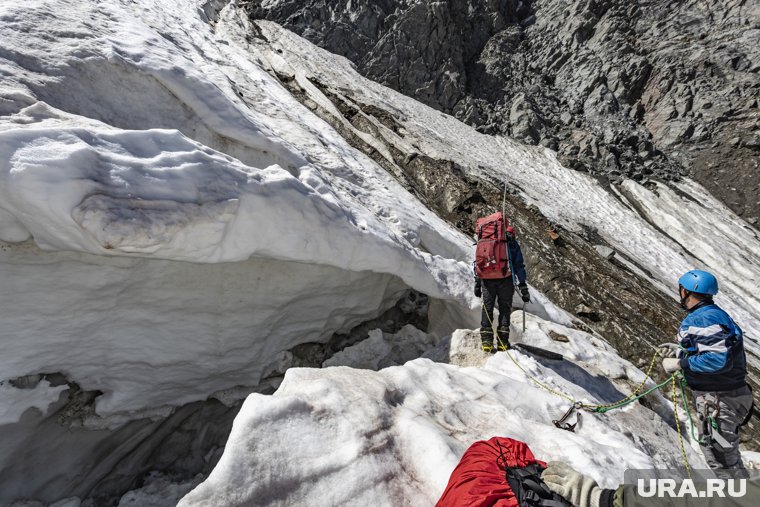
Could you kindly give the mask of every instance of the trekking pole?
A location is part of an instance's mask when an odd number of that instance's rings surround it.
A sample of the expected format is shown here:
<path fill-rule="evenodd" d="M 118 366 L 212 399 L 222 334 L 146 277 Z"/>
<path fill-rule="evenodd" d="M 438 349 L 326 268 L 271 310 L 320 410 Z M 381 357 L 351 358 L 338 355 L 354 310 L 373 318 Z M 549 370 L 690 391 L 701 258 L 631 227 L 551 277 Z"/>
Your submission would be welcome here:
<path fill-rule="evenodd" d="M 507 256 L 510 268 L 513 287 L 517 287 L 517 282 L 512 263 L 511 255 L 509 249 L 508 243 L 505 247 L 507 252 Z M 502 217 L 506 217 L 506 201 L 507 189 L 508 187 L 505 179 L 504 186 L 502 205 Z M 525 317 L 525 305 L 523 302 L 522 312 L 523 310 L 523 321 L 522 330 L 524 334 L 526 328 Z"/>
<path fill-rule="evenodd" d="M 506 200 L 507 188 L 507 184 L 506 179 L 504 183 L 504 188 L 502 206 L 502 216 L 506 218 Z"/>

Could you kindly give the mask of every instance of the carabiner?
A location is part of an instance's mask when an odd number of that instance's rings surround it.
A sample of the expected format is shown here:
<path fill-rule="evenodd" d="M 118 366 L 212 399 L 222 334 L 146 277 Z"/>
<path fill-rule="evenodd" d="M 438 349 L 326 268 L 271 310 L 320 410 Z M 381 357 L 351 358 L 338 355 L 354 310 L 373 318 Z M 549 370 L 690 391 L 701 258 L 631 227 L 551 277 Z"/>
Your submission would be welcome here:
<path fill-rule="evenodd" d="M 581 414 L 578 410 L 584 405 L 580 402 L 575 402 L 570 407 L 560 419 L 552 421 L 555 426 L 556 427 L 567 431 L 574 432 L 576 427 L 581 421 Z M 572 416 L 573 412 L 576 412 L 576 421 L 572 424 L 566 421 Z"/>

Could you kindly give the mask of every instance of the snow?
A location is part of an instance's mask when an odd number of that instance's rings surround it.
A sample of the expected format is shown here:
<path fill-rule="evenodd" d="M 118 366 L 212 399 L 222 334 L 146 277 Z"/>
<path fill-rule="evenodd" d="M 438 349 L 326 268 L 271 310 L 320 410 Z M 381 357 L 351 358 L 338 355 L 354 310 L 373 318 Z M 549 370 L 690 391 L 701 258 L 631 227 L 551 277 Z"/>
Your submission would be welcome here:
<path fill-rule="evenodd" d="M 539 387 L 504 353 L 488 356 L 477 350 L 478 334 L 459 329 L 449 343 L 449 355 L 464 366 L 418 359 L 375 372 L 337 366 L 322 369 L 290 368 L 274 396 L 250 395 L 237 417 L 222 458 L 209 477 L 178 503 L 183 507 L 207 505 L 431 505 L 438 499 L 463 451 L 473 442 L 499 434 L 527 442 L 539 460 L 564 460 L 594 477 L 603 487 L 617 487 L 626 468 L 677 467 L 682 462 L 677 433 L 651 411 L 636 403 L 603 416 L 584 412 L 580 429 L 573 433 L 555 428 L 551 422 L 568 409 L 570 402 Z M 623 390 L 644 380 L 644 375 L 597 337 L 530 316 L 523 336 L 518 315 L 513 315 L 514 339 L 560 351 L 572 360 L 558 362 L 532 357 L 515 349 L 509 353 L 532 378 L 575 399 L 595 403 L 608 403 L 624 397 Z M 566 336 L 570 342 L 559 344 L 550 339 L 549 330 Z M 693 449 L 688 450 L 689 461 L 697 468 L 703 461 Z M 650 399 L 658 407 L 669 407 L 668 400 L 653 394 Z M 607 380 L 608 375 L 619 380 L 614 384 Z M 356 348 L 359 362 L 364 354 Z"/>
<path fill-rule="evenodd" d="M 138 5 L 120 2 L 30 2 L 22 7 L 2 4 L 0 34 L 7 49 L 0 61 L 4 76 L 0 97 L 0 272 L 5 290 L 0 298 L 0 315 L 5 325 L 0 369 L 4 378 L 44 372 L 59 372 L 85 389 L 105 392 L 97 401 L 97 414 L 121 422 L 123 415 L 205 399 L 210 394 L 242 384 L 255 385 L 287 362 L 287 350 L 300 343 L 323 341 L 381 313 L 409 286 L 429 295 L 437 312 L 460 316 L 439 333 L 473 320 L 469 240 L 418 202 L 378 165 L 349 146 L 335 131 L 303 107 L 246 52 L 217 36 L 190 1 L 160 2 L 145 0 Z"/>
<path fill-rule="evenodd" d="M 742 451 L 742 459 L 747 469 L 760 470 L 760 453 L 751 451 Z"/>
<path fill-rule="evenodd" d="M 47 380 L 42 380 L 38 384 L 31 388 L 19 389 L 4 382 L 0 383 L 0 425 L 6 424 L 18 421 L 26 410 L 33 408 L 45 413 L 48 406 L 58 400 L 60 393 L 69 388 L 66 385 L 53 387 Z"/>
<path fill-rule="evenodd" d="M 182 0 L 30 0 L 22 5 L 0 3 L 0 262 L 1 380 L 57 372 L 86 391 L 99 391 L 94 414 L 81 415 L 86 429 L 115 428 L 140 417 L 159 418 L 175 407 L 216 396 L 227 401 L 277 377 L 295 361 L 290 349 L 303 343 L 321 343 L 385 312 L 410 287 L 429 295 L 431 327 L 426 333 L 408 327 L 394 335 L 373 331 L 370 337 L 327 360 L 324 369 L 290 368 L 275 395 L 250 394 L 237 419 L 222 460 L 212 474 L 182 501 L 182 505 L 338 503 L 428 504 L 436 500 L 463 450 L 475 440 L 501 434 L 526 441 L 541 459 L 565 459 L 610 487 L 620 481 L 625 467 L 676 466 L 681 456 L 672 428 L 638 403 L 604 417 L 586 414 L 580 431 L 571 435 L 550 425 L 569 405 L 528 379 L 526 373 L 575 399 L 609 403 L 645 379 L 601 339 L 567 327 L 573 318 L 534 290 L 524 337 L 516 320 L 513 338 L 561 352 L 569 361 L 554 364 L 521 352 L 501 353 L 487 359 L 477 349 L 477 335 L 462 328 L 474 325 L 477 303 L 471 293 L 471 240 L 432 213 L 373 160 L 354 149 L 335 130 L 299 103 L 269 72 L 292 77 L 315 102 L 340 115 L 314 82 L 394 113 L 403 127 L 397 134 L 379 125 L 382 141 L 346 126 L 388 158 L 386 142 L 403 151 L 454 160 L 474 176 L 509 182 L 549 218 L 572 230 L 593 226 L 625 262 L 646 266 L 661 289 L 670 291 L 678 274 L 696 265 L 717 271 L 723 288 L 720 301 L 752 336 L 758 328 L 756 233 L 691 181 L 674 191 L 626 183 L 614 197 L 588 176 L 564 169 L 548 151 L 482 135 L 443 114 L 361 78 L 346 60 L 326 53 L 271 23 L 259 24 L 267 43 L 248 38 L 251 27 L 235 3 Z M 23 421 L 29 408 L 45 413 L 67 387 L 42 381 L 28 390 L 0 384 L 0 427 Z M 122 499 L 122 504 L 155 505 L 182 495 L 192 485 L 155 477 Z M 0 442 L 9 461 L 28 449 L 7 439 Z M 656 394 L 649 400 L 660 415 L 667 413 L 668 401 Z M 69 465 L 73 471 L 89 461 L 78 454 Z M 555 344 L 549 331 L 567 336 L 569 343 Z M 42 463 L 28 463 L 39 470 L 37 482 L 45 482 Z M 698 465 L 702 459 L 690 450 L 689 461 Z M 61 500 L 77 506 L 79 497 Z"/>
<path fill-rule="evenodd" d="M 268 43 L 248 45 L 254 53 L 281 73 L 298 76 L 298 82 L 319 81 L 335 95 L 347 97 L 354 103 L 375 106 L 392 114 L 401 127 L 398 134 L 376 125 L 387 143 L 407 154 L 417 153 L 456 162 L 473 176 L 492 181 L 507 181 L 528 203 L 536 205 L 548 219 L 572 231 L 580 232 L 583 226 L 591 228 L 618 253 L 616 258 L 644 276 L 664 292 L 676 297 L 676 280 L 686 271 L 697 268 L 708 269 L 716 273 L 722 286 L 717 300 L 748 334 L 747 349 L 752 352 L 749 362 L 756 364 L 760 345 L 754 337 L 760 335 L 760 297 L 754 289 L 760 281 L 760 265 L 755 257 L 760 248 L 757 231 L 719 202 L 702 187 L 687 178 L 673 190 L 660 183 L 650 188 L 628 180 L 617 190 L 609 191 L 588 175 L 566 169 L 558 163 L 555 153 L 545 148 L 520 145 L 508 138 L 483 135 L 453 118 L 360 76 L 347 59 L 326 52 L 272 22 L 256 21 Z M 220 28 L 238 44 L 247 22 L 229 10 L 220 20 Z M 314 101 L 322 100 L 306 85 L 304 89 Z"/>
<path fill-rule="evenodd" d="M 393 365 L 402 364 L 407 361 L 421 356 L 430 349 L 435 348 L 439 340 L 434 336 L 420 330 L 411 325 L 405 325 L 400 332 L 394 334 L 384 333 L 378 329 L 370 331 L 367 339 L 338 352 L 323 363 L 322 367 L 339 366 L 349 366 L 357 368 L 377 370 Z"/>
<path fill-rule="evenodd" d="M 760 346 L 757 340 L 757 305 L 758 267 L 760 263 L 760 250 L 758 246 L 758 233 L 700 186 L 692 181 L 688 180 L 675 185 L 675 190 L 658 183 L 653 192 L 642 191 L 643 187 L 625 182 L 624 188 L 648 220 L 661 230 L 667 231 L 669 236 L 697 261 L 690 265 L 683 260 L 679 263 L 674 262 L 660 268 L 674 279 L 695 266 L 709 268 L 718 278 L 720 291 L 716 299 L 750 335 L 745 341 L 745 347 L 756 355 L 760 354 Z"/>

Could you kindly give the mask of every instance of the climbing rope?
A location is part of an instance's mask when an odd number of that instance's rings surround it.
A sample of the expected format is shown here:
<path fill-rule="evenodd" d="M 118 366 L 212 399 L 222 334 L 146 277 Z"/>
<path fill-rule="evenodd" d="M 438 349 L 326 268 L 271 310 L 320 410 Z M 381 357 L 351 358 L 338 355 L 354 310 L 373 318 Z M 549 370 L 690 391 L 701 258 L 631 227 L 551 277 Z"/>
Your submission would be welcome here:
<path fill-rule="evenodd" d="M 661 383 L 656 385 L 637 396 L 625 398 L 619 402 L 607 405 L 599 406 L 583 405 L 583 408 L 590 411 L 598 413 L 603 413 L 623 407 L 640 399 L 656 390 L 660 389 L 672 381 L 673 377 L 672 376 Z"/>
<path fill-rule="evenodd" d="M 659 353 L 656 349 L 646 373 L 645 378 L 639 386 L 630 394 L 625 398 L 616 402 L 604 405 L 584 405 L 583 408 L 589 410 L 600 413 L 604 413 L 615 408 L 619 408 L 626 405 L 631 402 L 635 401 L 648 394 L 662 385 L 656 386 L 640 396 L 636 397 L 638 393 L 645 385 L 650 378 L 652 370 Z"/>
<path fill-rule="evenodd" d="M 502 341 L 498 332 L 497 331 L 496 336 L 500 348 L 507 352 L 507 354 L 515 365 L 524 373 L 527 378 L 543 389 L 557 396 L 564 398 L 574 404 L 577 403 L 575 399 L 568 395 L 559 391 L 553 389 L 531 376 L 515 359 L 510 352 L 509 348 Z M 492 330 L 493 328 L 493 323 L 492 318 L 486 308 L 484 301 L 482 305 L 490 324 Z"/>
<path fill-rule="evenodd" d="M 520 365 L 512 355 L 510 350 L 506 350 L 507 354 L 515 365 L 525 374 L 527 378 L 543 389 L 555 395 L 563 398 L 569 401 L 575 405 L 577 401 L 569 395 L 553 389 L 544 384 L 533 377 Z"/>
<path fill-rule="evenodd" d="M 688 407 L 686 394 L 685 391 L 685 380 L 682 376 L 680 382 L 681 396 L 683 401 L 683 405 L 684 409 L 688 416 L 691 430 L 690 432 L 691 434 L 692 440 L 694 440 L 701 443 L 699 438 L 695 432 L 695 425 L 692 416 L 691 412 Z"/>
<path fill-rule="evenodd" d="M 656 386 L 637 396 L 638 392 L 645 386 L 651 375 L 652 370 L 659 353 L 656 349 L 650 363 L 645 378 L 633 392 L 626 397 L 622 399 L 612 403 L 604 405 L 595 405 L 583 403 L 578 401 L 569 395 L 551 388 L 533 377 L 525 370 L 513 356 L 507 346 L 501 340 L 501 338 L 497 331 L 496 337 L 499 344 L 502 349 L 507 351 L 507 354 L 512 361 L 525 375 L 531 381 L 546 391 L 570 401 L 573 405 L 585 410 L 600 413 L 604 413 L 627 405 L 641 398 L 662 387 L 671 381 L 671 378 Z M 490 324 L 492 330 L 493 328 L 493 321 L 483 302 L 482 305 Z"/>
<path fill-rule="evenodd" d="M 685 381 L 679 372 L 675 372 L 666 380 L 639 394 L 639 392 L 650 378 L 653 367 L 659 354 L 657 349 L 653 355 L 644 379 L 633 392 L 619 401 L 603 405 L 592 405 L 577 401 L 572 396 L 549 387 L 532 376 L 522 367 L 502 341 L 497 331 L 496 336 L 499 344 L 519 370 L 523 372 L 528 379 L 546 391 L 571 402 L 573 404 L 560 420 L 553 422 L 558 428 L 574 431 L 578 421 L 573 425 L 565 422 L 574 410 L 582 409 L 602 414 L 623 407 L 640 399 L 656 390 L 660 389 L 669 383 L 672 384 L 673 411 L 682 455 L 687 473 L 691 480 L 691 470 L 686 451 L 677 410 L 677 384 L 680 384 L 681 391 L 685 410 L 688 415 L 691 428 L 692 439 L 699 441 L 694 434 L 694 426 L 692 417 L 687 405 L 684 387 Z M 492 329 L 494 324 L 483 302 L 483 307 Z"/>
<path fill-rule="evenodd" d="M 683 436 L 681 430 L 680 423 L 677 411 L 677 391 L 676 386 L 678 374 L 677 372 L 671 376 L 672 382 L 673 412 L 678 433 L 681 450 L 689 479 L 691 479 L 691 468 L 687 456 L 685 448 Z M 685 403 L 685 394 L 684 396 L 684 405 L 691 421 L 691 414 Z"/>

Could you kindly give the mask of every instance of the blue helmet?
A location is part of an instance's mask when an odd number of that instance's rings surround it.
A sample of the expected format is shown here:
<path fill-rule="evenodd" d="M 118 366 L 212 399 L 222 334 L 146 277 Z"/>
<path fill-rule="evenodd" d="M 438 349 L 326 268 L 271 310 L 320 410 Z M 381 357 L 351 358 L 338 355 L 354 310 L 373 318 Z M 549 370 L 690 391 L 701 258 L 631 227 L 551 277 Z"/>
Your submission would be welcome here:
<path fill-rule="evenodd" d="M 716 295 L 718 292 L 718 282 L 715 276 L 706 271 L 698 270 L 691 270 L 680 277 L 678 281 L 680 286 L 682 286 L 688 291 L 699 294 Z"/>

